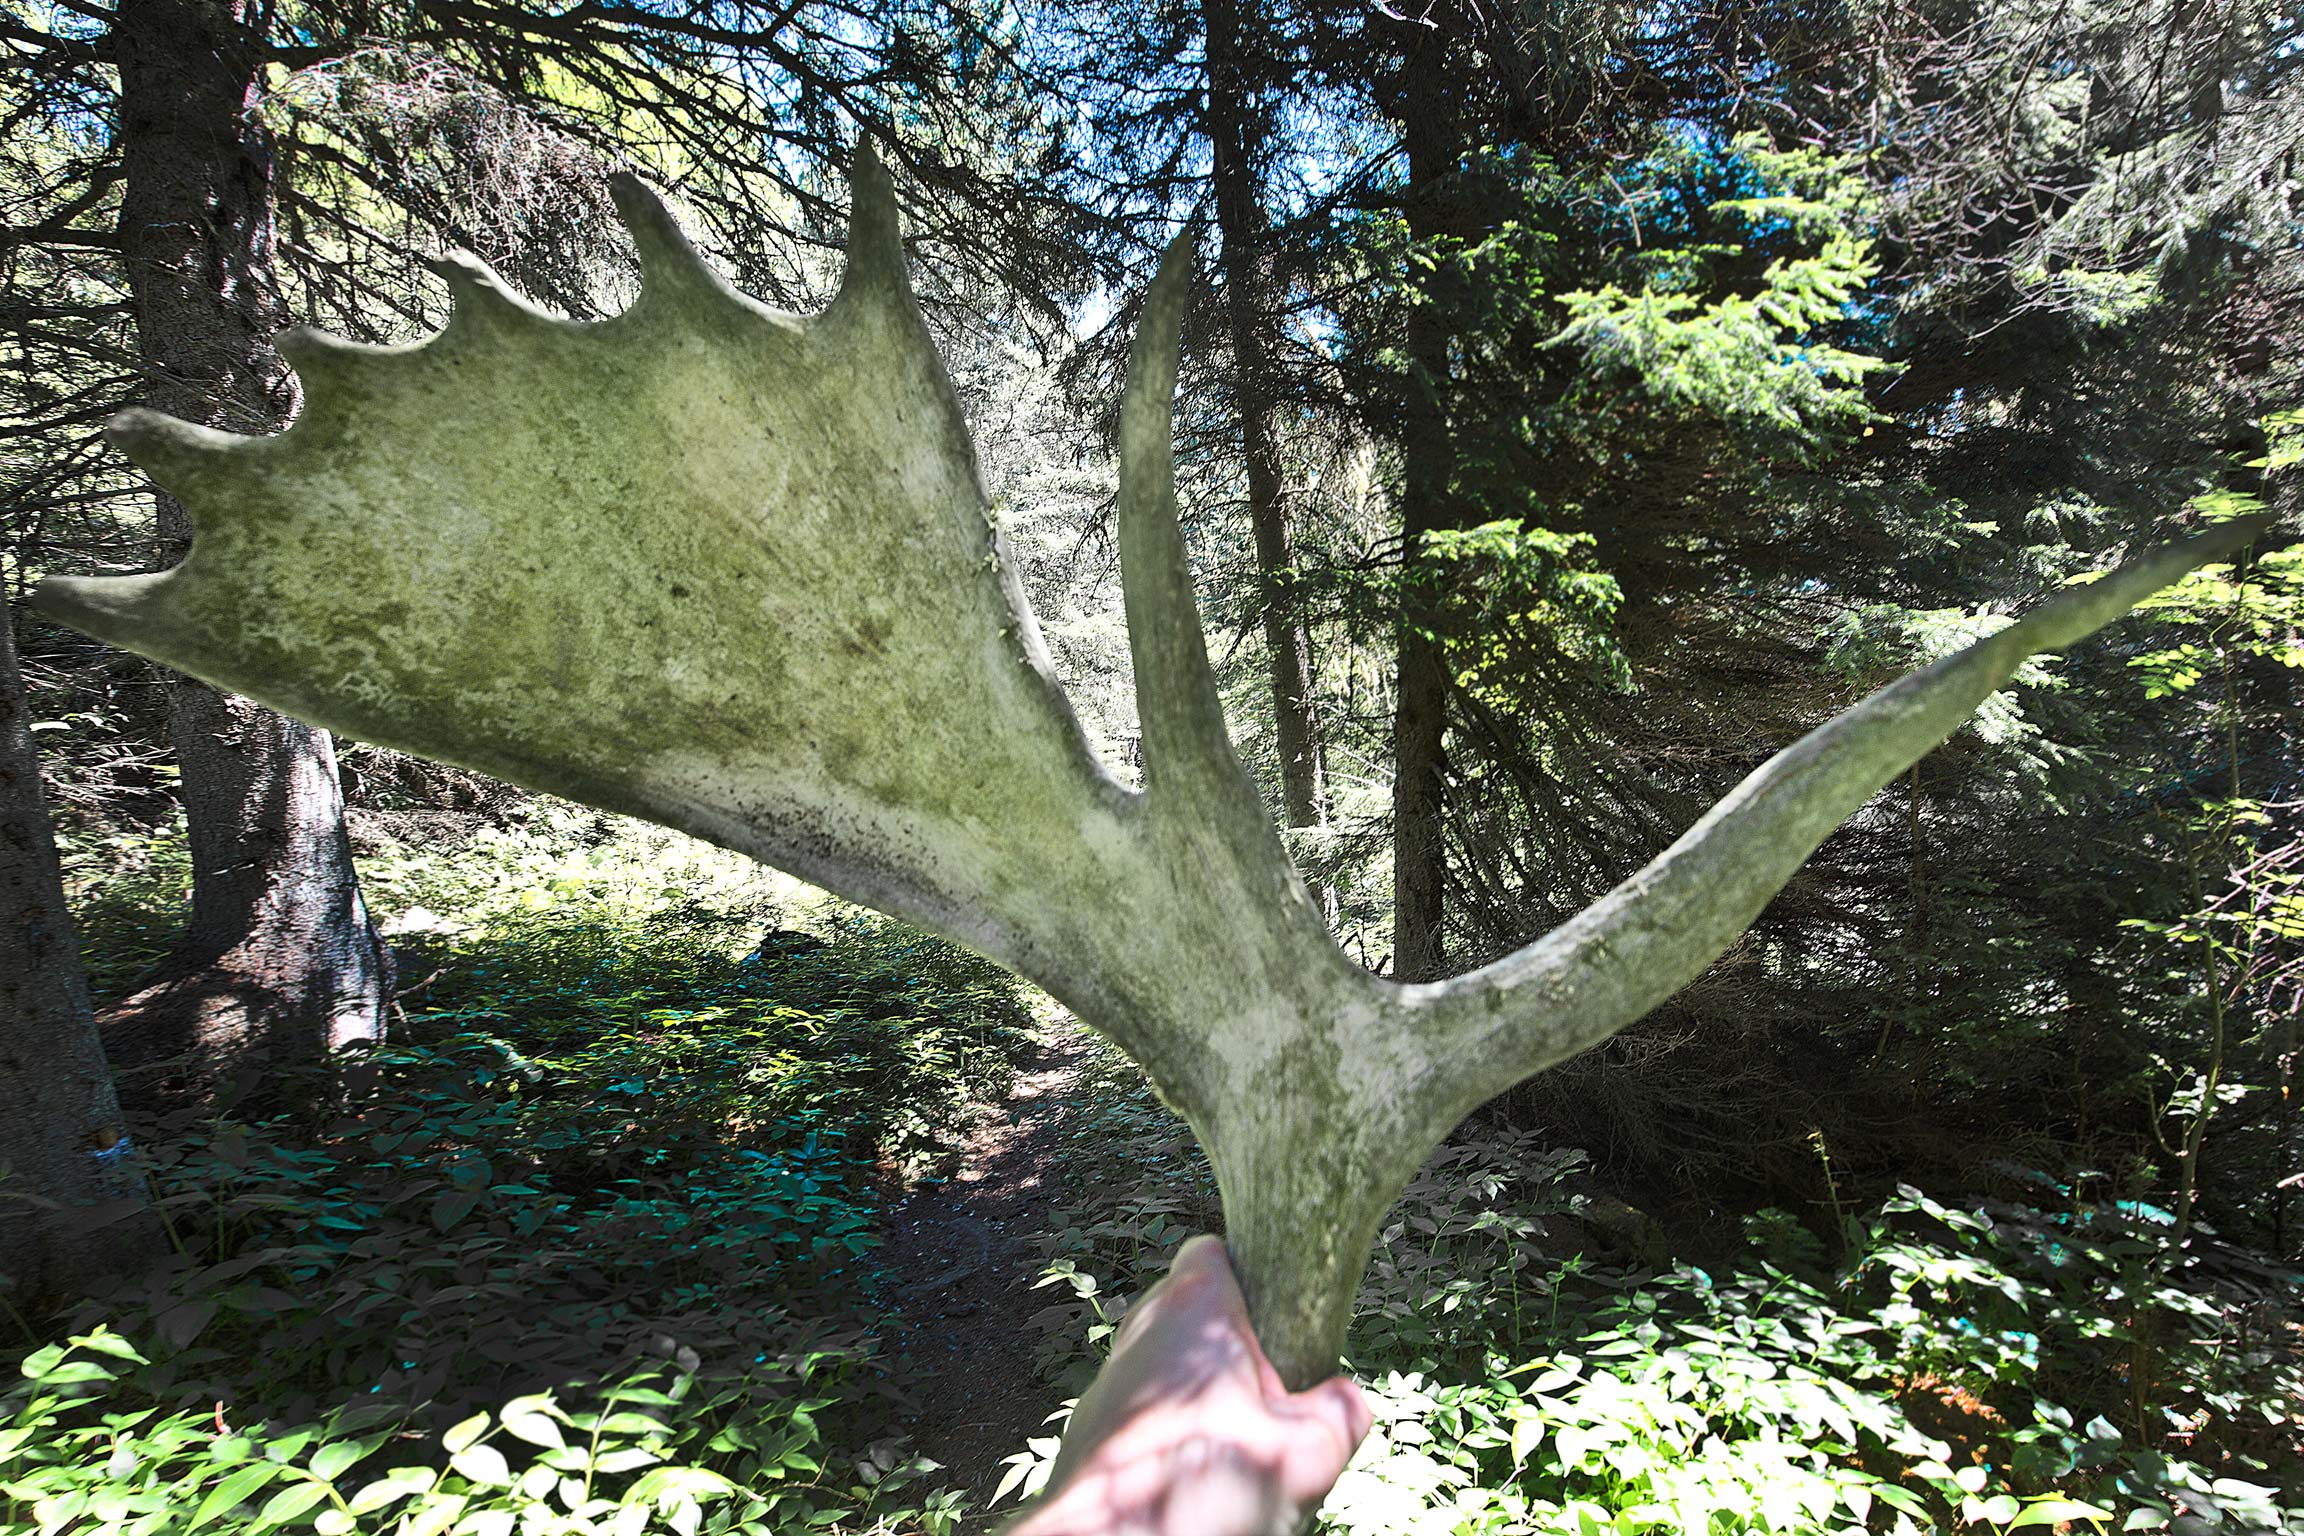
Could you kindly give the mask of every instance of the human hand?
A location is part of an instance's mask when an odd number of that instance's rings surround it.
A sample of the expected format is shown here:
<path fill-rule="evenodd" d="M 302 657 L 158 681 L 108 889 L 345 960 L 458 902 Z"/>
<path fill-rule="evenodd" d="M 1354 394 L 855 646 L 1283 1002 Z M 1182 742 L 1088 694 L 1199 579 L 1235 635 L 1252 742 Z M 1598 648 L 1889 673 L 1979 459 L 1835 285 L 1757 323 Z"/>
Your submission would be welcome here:
<path fill-rule="evenodd" d="M 1326 1495 L 1372 1422 L 1355 1384 L 1340 1375 L 1300 1393 L 1289 1394 L 1255 1338 L 1222 1241 L 1203 1235 L 1184 1244 L 1166 1277 L 1128 1314 L 1111 1356 L 1071 1416 L 1044 1500 L 1009 1530 L 1008 1536 L 1288 1536 L 1306 1509 Z"/>

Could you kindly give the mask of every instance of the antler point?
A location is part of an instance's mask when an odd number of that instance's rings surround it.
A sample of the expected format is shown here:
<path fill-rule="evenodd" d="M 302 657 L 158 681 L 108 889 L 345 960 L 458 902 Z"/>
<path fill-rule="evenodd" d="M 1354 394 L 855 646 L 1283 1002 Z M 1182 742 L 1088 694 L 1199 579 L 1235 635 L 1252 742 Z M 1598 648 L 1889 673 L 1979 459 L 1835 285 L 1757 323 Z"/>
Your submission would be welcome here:
<path fill-rule="evenodd" d="M 858 138 L 851 170 L 851 214 L 846 267 L 841 289 L 842 298 L 861 291 L 909 291 L 894 182 L 884 161 L 877 136 L 867 133 Z"/>
<path fill-rule="evenodd" d="M 273 346 L 301 375 L 339 363 L 353 349 L 342 339 L 314 326 L 299 325 L 279 332 L 273 337 Z"/>
<path fill-rule="evenodd" d="M 202 464 L 212 454 L 252 441 L 247 437 L 190 422 L 143 406 L 121 411 L 106 422 L 104 437 L 144 469 L 160 477 L 179 475 Z"/>
<path fill-rule="evenodd" d="M 617 171 L 609 177 L 610 193 L 635 248 L 642 270 L 644 287 L 673 283 L 688 284 L 700 279 L 711 280 L 709 271 L 664 197 L 644 179 L 628 171 Z"/>

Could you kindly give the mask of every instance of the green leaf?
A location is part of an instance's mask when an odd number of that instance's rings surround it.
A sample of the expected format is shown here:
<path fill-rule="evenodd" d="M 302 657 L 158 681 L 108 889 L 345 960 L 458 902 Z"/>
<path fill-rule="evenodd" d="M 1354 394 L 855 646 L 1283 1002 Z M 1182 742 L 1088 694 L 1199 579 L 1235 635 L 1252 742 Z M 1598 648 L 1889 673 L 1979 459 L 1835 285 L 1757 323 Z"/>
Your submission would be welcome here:
<path fill-rule="evenodd" d="M 2049 1525 L 2078 1520 L 2103 1521 L 2111 1519 L 2115 1511 L 2055 1496 L 2050 1496 L 2027 1505 L 2007 1527 L 2012 1530 L 2037 1525 Z"/>
<path fill-rule="evenodd" d="M 1926 1503 L 1914 1492 L 1894 1483 L 1882 1481 L 1872 1484 L 1872 1491 L 1875 1498 L 1916 1519 L 1927 1520 L 1929 1515 Z"/>
<path fill-rule="evenodd" d="M 19 1370 L 21 1375 L 30 1380 L 38 1381 L 45 1379 L 45 1373 L 55 1367 L 65 1353 L 65 1345 L 52 1344 L 39 1349 L 28 1355 L 20 1363 Z"/>
<path fill-rule="evenodd" d="M 269 1462 L 260 1461 L 228 1474 L 202 1501 L 195 1511 L 190 1524 L 195 1529 L 206 1526 L 217 1516 L 242 1504 L 258 1490 L 280 1474 L 281 1469 Z"/>
<path fill-rule="evenodd" d="M 1866 1522 L 1874 1501 L 1873 1485 L 1868 1482 L 1852 1482 L 1839 1488 L 1839 1497 L 1860 1524 Z"/>
<path fill-rule="evenodd" d="M 490 1421 L 488 1413 L 480 1413 L 460 1422 L 446 1431 L 442 1438 L 443 1448 L 452 1454 L 462 1451 L 477 1441 L 487 1430 Z"/>
<path fill-rule="evenodd" d="M 1512 1427 L 1510 1441 L 1510 1452 L 1515 1465 L 1522 1464 L 1541 1441 L 1544 1425 L 1533 1413 L 1516 1415 Z"/>
<path fill-rule="evenodd" d="M 562 1449 L 566 1444 L 558 1423 L 540 1413 L 527 1413 L 517 1414 L 507 1411 L 501 1422 L 505 1432 L 531 1444 L 550 1449 Z"/>
<path fill-rule="evenodd" d="M 481 1198 L 479 1191 L 456 1190 L 443 1193 L 435 1198 L 431 1205 L 428 1220 L 441 1233 L 449 1232 L 466 1218 Z"/>
<path fill-rule="evenodd" d="M 72 1338 L 69 1342 L 72 1347 L 109 1355 L 137 1364 L 151 1363 L 129 1341 L 106 1328 L 100 1327 L 92 1333 Z"/>
<path fill-rule="evenodd" d="M 350 1509 L 355 1515 L 371 1513 L 411 1495 L 425 1492 L 432 1484 L 436 1475 L 428 1468 L 396 1468 L 384 1476 L 365 1485 L 355 1492 L 347 1502 Z"/>
<path fill-rule="evenodd" d="M 506 1458 L 495 1447 L 484 1445 L 470 1445 L 451 1457 L 450 1466 L 470 1481 L 483 1486 L 495 1487 L 509 1485 L 513 1480 Z"/>
<path fill-rule="evenodd" d="M 285 1523 L 300 1516 L 328 1497 L 330 1490 L 326 1484 L 314 1481 L 301 1481 L 292 1486 L 281 1490 L 259 1510 L 254 1529 Z"/>
<path fill-rule="evenodd" d="M 395 1536 L 437 1536 L 460 1518 L 470 1501 L 466 1495 L 444 1495 L 433 1498 L 406 1520 Z"/>
<path fill-rule="evenodd" d="M 324 1445 L 314 1452 L 308 1463 L 309 1468 L 314 1475 L 331 1483 L 340 1475 L 358 1462 L 365 1453 L 361 1444 L 355 1441 L 339 1441 Z"/>
<path fill-rule="evenodd" d="M 600 1422 L 599 1428 L 603 1433 L 616 1434 L 637 1434 L 646 1435 L 663 1433 L 665 1428 L 661 1421 L 647 1415 L 628 1412 L 617 1412 L 609 1415 Z"/>
<path fill-rule="evenodd" d="M 201 1298 L 169 1308 L 154 1319 L 154 1326 L 169 1343 L 179 1350 L 187 1348 L 207 1327 L 217 1315 L 218 1303 L 212 1298 Z"/>
<path fill-rule="evenodd" d="M 96 1381 L 111 1381 L 116 1373 L 100 1364 L 90 1361 L 66 1361 L 36 1373 L 31 1368 L 32 1362 L 29 1358 L 23 1365 L 24 1374 L 32 1377 L 44 1385 L 65 1385 Z"/>
<path fill-rule="evenodd" d="M 61 1495 L 39 1500 L 34 1504 L 34 1513 L 41 1536 L 52 1536 L 79 1516 L 89 1503 L 89 1493 L 83 1489 L 76 1489 Z"/>
<path fill-rule="evenodd" d="M 1023 1484 L 1032 1471 L 1033 1459 L 1028 1455 L 1017 1455 L 1006 1459 L 1006 1470 L 986 1505 L 996 1505 Z"/>

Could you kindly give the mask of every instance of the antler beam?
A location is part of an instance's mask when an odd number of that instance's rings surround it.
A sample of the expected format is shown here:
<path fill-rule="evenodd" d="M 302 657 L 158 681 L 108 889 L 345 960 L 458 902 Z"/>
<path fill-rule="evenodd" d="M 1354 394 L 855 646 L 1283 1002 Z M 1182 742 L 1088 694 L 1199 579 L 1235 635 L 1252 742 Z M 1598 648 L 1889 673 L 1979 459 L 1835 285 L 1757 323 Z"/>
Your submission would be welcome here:
<path fill-rule="evenodd" d="M 858 152 L 849 271 L 821 316 L 782 315 L 735 293 L 702 263 L 660 201 L 628 178 L 615 189 L 644 267 L 641 299 L 615 320 L 578 326 L 528 308 L 467 257 L 445 263 L 457 310 L 445 332 L 414 348 L 367 348 L 299 330 L 279 342 L 306 381 L 306 412 L 279 437 L 243 439 L 141 411 L 120 418 L 113 438 L 193 512 L 200 536 L 184 564 L 151 577 L 47 580 L 34 601 L 69 624 L 315 723 L 695 833 L 969 944 L 1036 980 L 1137 1059 L 1209 1151 L 1260 1336 L 1292 1386 L 1333 1370 L 1378 1221 L 1426 1155 L 1472 1105 L 1629 1024 L 1708 966 L 1840 820 L 1948 734 L 2031 653 L 2072 644 L 2187 570 L 2234 550 L 2261 527 L 2237 522 L 2155 552 L 1871 698 L 1773 758 L 1646 869 L 1540 943 L 1457 981 L 1405 988 L 1366 974 L 1335 946 L 1231 746 L 1208 662 L 1175 509 L 1172 404 L 1190 251 L 1171 249 L 1147 299 L 1121 415 L 1120 521 L 1126 609 L 1147 753 L 1141 793 L 1110 778 L 1085 744 L 989 515 L 960 409 L 907 286 L 892 187 L 869 144 Z"/>

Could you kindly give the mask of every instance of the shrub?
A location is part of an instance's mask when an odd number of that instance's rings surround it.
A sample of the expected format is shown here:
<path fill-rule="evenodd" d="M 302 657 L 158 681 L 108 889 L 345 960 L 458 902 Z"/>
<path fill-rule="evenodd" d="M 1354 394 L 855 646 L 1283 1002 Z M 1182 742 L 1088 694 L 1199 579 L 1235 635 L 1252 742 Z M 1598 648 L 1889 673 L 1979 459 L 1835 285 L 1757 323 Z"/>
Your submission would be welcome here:
<path fill-rule="evenodd" d="M 831 940 L 813 952 L 751 952 L 764 923 L 791 921 L 794 890 L 713 850 L 651 832 L 620 841 L 544 805 L 527 827 L 482 833 L 450 860 L 406 848 L 372 860 L 370 885 L 396 904 L 437 903 L 399 944 L 412 1008 L 388 1045 L 269 1083 L 261 1109 L 208 1106 L 139 1130 L 172 1251 L 146 1274 L 80 1305 L 0 1398 L 0 1526 L 44 1532 L 397 1531 L 409 1536 L 534 1536 L 542 1532 L 950 1530 L 961 1507 L 893 1433 L 889 1371 L 877 1352 L 876 1218 L 896 1178 L 947 1157 L 961 1123 L 1004 1088 L 1033 1022 L 1018 983 L 982 961 L 898 926 L 827 904 L 809 911 Z M 166 843 L 99 902 L 98 938 L 159 930 L 175 864 Z"/>
<path fill-rule="evenodd" d="M 1387 1219 L 1349 1346 L 1378 1423 L 1323 1512 L 1323 1529 L 1395 1536 L 1525 1533 L 1842 1533 L 2048 1529 L 2304 1530 L 2304 1369 L 2280 1335 L 2295 1328 L 2295 1278 L 2186 1258 L 2138 1207 L 1966 1210 L 1909 1190 L 1848 1226 L 1839 1264 L 1800 1222 L 1778 1211 L 1751 1218 L 1749 1258 L 1720 1277 L 1686 1265 L 1645 1271 L 1596 1264 L 1576 1249 L 1580 1154 L 1474 1124 L 1439 1151 Z M 1098 1058 L 1074 1130 L 1088 1199 L 1057 1210 L 1043 1282 L 1069 1294 L 1042 1313 L 1044 1370 L 1070 1388 L 1087 1381 L 1128 1299 L 1160 1276 L 1178 1240 L 1214 1219 L 1211 1181 L 1188 1136 L 1125 1065 Z M 1007 1488 L 1029 1493 L 1045 1478 L 1057 1441 L 1050 1435 L 1010 1460 Z"/>
<path fill-rule="evenodd" d="M 321 1536 L 388 1530 L 403 1536 L 556 1536 L 563 1533 L 633 1536 L 648 1530 L 764 1536 L 802 1529 L 949 1532 L 959 1509 L 952 1494 L 932 1495 L 918 1507 L 907 1497 L 924 1468 L 863 1457 L 837 1473 L 827 1467 L 815 1413 L 828 1405 L 813 1361 L 802 1361 L 766 1392 L 760 1380 L 713 1380 L 674 1366 L 639 1367 L 598 1388 L 518 1396 L 433 1435 L 385 1405 L 338 1406 L 307 1422 L 228 1423 L 226 1411 L 170 1410 L 137 1378 L 151 1363 L 120 1335 L 102 1328 L 27 1356 L 20 1384 L 0 1396 L 0 1489 L 10 1530 L 170 1536 L 220 1528 L 246 1533 L 309 1529 Z"/>

